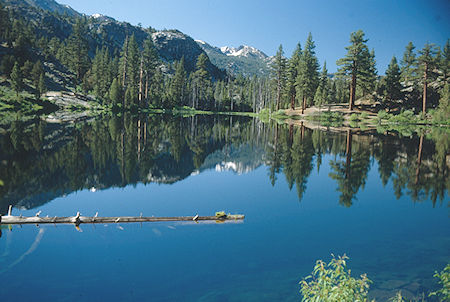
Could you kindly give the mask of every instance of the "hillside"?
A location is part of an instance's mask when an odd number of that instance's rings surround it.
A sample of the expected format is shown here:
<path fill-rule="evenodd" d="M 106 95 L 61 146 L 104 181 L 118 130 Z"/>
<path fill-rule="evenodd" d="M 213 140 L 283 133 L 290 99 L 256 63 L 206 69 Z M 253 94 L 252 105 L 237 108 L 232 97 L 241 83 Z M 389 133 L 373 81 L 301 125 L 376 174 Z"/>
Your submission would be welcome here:
<path fill-rule="evenodd" d="M 87 16 L 77 12 L 70 7 L 59 4 L 53 0 L 1 0 L 5 7 L 11 11 L 36 27 L 40 34 L 50 40 L 55 37 L 61 40 L 66 39 L 71 34 L 77 18 L 86 18 L 89 29 L 88 37 L 89 47 L 89 53 L 92 59 L 95 53 L 95 50 L 104 46 L 108 47 L 112 53 L 118 53 L 123 47 L 126 37 L 134 35 L 138 44 L 141 45 L 146 38 L 150 36 L 152 37 L 159 55 L 162 61 L 167 64 L 171 63 L 184 57 L 187 71 L 192 72 L 195 68 L 195 63 L 199 55 L 204 52 L 192 38 L 176 30 L 171 30 L 157 31 L 151 28 L 146 29 L 132 25 L 126 22 L 120 22 L 110 17 L 97 14 L 91 16 Z M 226 76 L 224 72 L 209 62 L 207 62 L 207 68 L 213 78 L 220 79 Z"/>

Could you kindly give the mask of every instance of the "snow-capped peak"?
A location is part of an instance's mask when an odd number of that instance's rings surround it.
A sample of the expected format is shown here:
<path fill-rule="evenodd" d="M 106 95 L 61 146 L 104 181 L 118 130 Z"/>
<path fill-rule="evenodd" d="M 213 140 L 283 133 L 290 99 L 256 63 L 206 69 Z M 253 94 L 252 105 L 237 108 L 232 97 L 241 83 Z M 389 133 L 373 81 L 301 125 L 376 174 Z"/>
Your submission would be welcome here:
<path fill-rule="evenodd" d="M 93 14 L 92 17 L 96 19 L 99 18 L 103 17 L 103 15 L 101 14 L 95 13 L 97 14 Z"/>
<path fill-rule="evenodd" d="M 245 45 L 241 45 L 240 47 L 236 48 L 225 46 L 224 46 L 220 48 L 221 52 L 228 56 L 245 56 L 243 57 L 255 56 L 264 59 L 268 56 L 261 51 L 253 47 Z"/>

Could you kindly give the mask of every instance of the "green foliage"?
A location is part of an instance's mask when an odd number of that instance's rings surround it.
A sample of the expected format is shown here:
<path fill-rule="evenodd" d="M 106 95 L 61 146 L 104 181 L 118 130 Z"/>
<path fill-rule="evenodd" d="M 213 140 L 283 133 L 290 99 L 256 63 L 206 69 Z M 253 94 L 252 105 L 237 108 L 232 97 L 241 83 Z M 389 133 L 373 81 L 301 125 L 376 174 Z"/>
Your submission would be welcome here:
<path fill-rule="evenodd" d="M 320 108 L 321 105 L 329 103 L 330 96 L 329 98 L 330 91 L 327 79 L 327 74 L 328 72 L 326 67 L 326 63 L 325 61 L 323 67 L 319 80 L 319 87 L 318 85 L 314 98 L 314 104 Z"/>
<path fill-rule="evenodd" d="M 450 82 L 449 80 L 450 68 L 450 39 L 448 39 L 443 49 L 441 62 L 440 63 L 440 68 L 442 71 L 443 75 L 442 77 L 445 82 L 448 83 Z"/>
<path fill-rule="evenodd" d="M 386 71 L 385 84 L 386 84 L 384 92 L 387 100 L 392 101 L 399 100 L 402 96 L 402 86 L 400 82 L 401 80 L 401 76 L 400 69 L 397 63 L 397 60 L 394 55 Z"/>
<path fill-rule="evenodd" d="M 90 85 L 93 87 L 94 93 L 98 98 L 102 99 L 107 97 L 109 90 L 111 84 L 113 80 L 117 75 L 117 70 L 115 70 L 115 65 L 112 60 L 109 53 L 109 49 L 105 47 L 101 49 L 97 49 L 96 54 L 93 60 L 90 72 Z"/>
<path fill-rule="evenodd" d="M 413 111 L 409 110 L 406 110 L 397 115 L 391 115 L 389 121 L 394 123 L 413 124 L 417 119 L 417 117 L 415 116 Z"/>
<path fill-rule="evenodd" d="M 361 275 L 359 279 L 351 277 L 351 270 L 347 269 L 346 260 L 349 258 L 345 255 L 337 258 L 333 257 L 331 261 L 327 264 L 320 260 L 317 261 L 312 274 L 300 282 L 301 286 L 302 302 L 315 302 L 319 301 L 326 302 L 343 302 L 368 301 L 368 291 L 371 281 L 365 274 Z"/>
<path fill-rule="evenodd" d="M 284 58 L 284 53 L 282 45 L 280 44 L 279 48 L 275 56 L 275 58 L 271 66 L 272 70 L 272 76 L 274 83 L 274 91 L 276 95 L 276 110 L 279 110 L 284 92 L 286 88 L 287 72 L 287 61 L 285 57 Z"/>
<path fill-rule="evenodd" d="M 18 63 L 17 61 L 14 65 L 13 69 L 12 69 L 10 77 L 11 77 L 11 84 L 13 89 L 16 93 L 17 97 L 19 96 L 19 92 L 23 89 L 23 85 L 24 86 L 22 73 Z"/>
<path fill-rule="evenodd" d="M 338 74 L 345 76 L 349 75 L 353 79 L 352 84 L 353 89 L 355 90 L 357 86 L 361 87 L 365 94 L 372 89 L 376 79 L 375 56 L 373 51 L 370 52 L 366 44 L 368 40 L 364 38 L 364 33 L 361 29 L 352 33 L 350 37 L 350 46 L 346 47 L 347 53 L 345 57 L 340 59 L 335 63 L 340 66 Z M 351 102 L 354 102 L 352 98 Z"/>
<path fill-rule="evenodd" d="M 88 28 L 86 19 L 82 18 L 78 18 L 74 26 L 71 34 L 68 38 L 66 44 L 66 59 L 69 67 L 75 74 L 77 84 L 81 81 L 83 77 L 88 70 L 90 65 L 90 59 L 88 54 L 89 48 L 87 37 Z"/>
<path fill-rule="evenodd" d="M 295 102 L 297 98 L 296 94 L 297 86 L 297 81 L 296 81 L 298 74 L 299 65 L 301 61 L 302 53 L 301 43 L 298 43 L 296 49 L 292 55 L 290 60 L 288 60 L 287 74 L 286 93 L 289 102 L 291 102 L 291 108 L 294 109 L 295 107 Z"/>
<path fill-rule="evenodd" d="M 362 112 L 360 115 L 360 119 L 363 120 L 364 120 L 368 118 L 368 113 L 366 112 Z"/>
<path fill-rule="evenodd" d="M 416 73 L 415 67 L 417 63 L 416 55 L 415 55 L 414 51 L 415 47 L 412 42 L 409 42 L 407 46 L 406 47 L 401 64 L 401 76 L 405 86 L 409 86 L 409 81 L 412 81 L 417 76 Z"/>
<path fill-rule="evenodd" d="M 196 66 L 196 70 L 194 73 L 194 77 L 193 81 L 194 87 L 194 99 L 193 97 L 194 102 L 193 107 L 198 109 L 198 102 L 206 102 L 208 98 L 207 92 L 211 81 L 209 73 L 206 68 L 208 60 L 209 60 L 207 56 L 203 53 L 198 56 Z"/>
<path fill-rule="evenodd" d="M 395 296 L 389 299 L 390 302 L 406 302 L 403 298 L 403 297 L 401 293 L 401 291 L 398 291 Z"/>
<path fill-rule="evenodd" d="M 178 63 L 177 61 L 176 65 L 175 74 L 171 82 L 169 90 L 171 105 L 172 108 L 180 104 L 183 104 L 186 93 L 185 89 L 186 85 L 186 78 L 187 74 L 184 65 L 184 56 Z"/>
<path fill-rule="evenodd" d="M 322 125 L 325 126 L 329 126 L 338 127 L 342 126 L 342 123 L 344 120 L 343 114 L 339 112 L 333 112 L 323 111 L 319 113 L 321 114 L 316 114 L 311 116 L 307 116 L 306 119 L 310 120 L 317 121 Z"/>
<path fill-rule="evenodd" d="M 44 73 L 41 73 L 39 77 L 38 85 L 37 85 L 38 97 L 40 98 L 46 91 L 45 77 Z"/>
<path fill-rule="evenodd" d="M 116 105 L 117 105 L 122 102 L 123 96 L 122 88 L 121 87 L 117 79 L 118 78 L 114 78 L 109 90 L 109 98 L 113 106 Z"/>
<path fill-rule="evenodd" d="M 301 57 L 298 71 L 297 82 L 297 95 L 302 97 L 306 100 L 306 105 L 314 100 L 315 93 L 317 88 L 319 84 L 319 67 L 318 60 L 315 54 L 315 44 L 312 38 L 311 32 L 309 34 L 305 44 L 305 48 Z"/>
<path fill-rule="evenodd" d="M 377 119 L 380 121 L 389 119 L 389 115 L 386 111 L 382 110 L 380 110 L 377 114 Z"/>
<path fill-rule="evenodd" d="M 448 83 L 447 82 L 441 92 L 441 94 L 440 103 L 438 107 L 432 114 L 432 118 L 433 122 L 438 123 L 443 123 L 450 124 L 450 84 Z"/>
<path fill-rule="evenodd" d="M 352 121 L 359 121 L 360 119 L 358 115 L 359 114 L 356 114 L 354 113 L 350 115 L 349 120 Z"/>
<path fill-rule="evenodd" d="M 430 293 L 429 297 L 430 296 L 435 296 L 439 297 L 440 301 L 450 301 L 450 264 L 447 264 L 445 268 L 440 273 L 436 272 L 433 276 L 439 279 L 438 283 L 442 286 L 442 288 L 434 292 Z"/>
<path fill-rule="evenodd" d="M 14 56 L 10 55 L 4 55 L 1 61 L 0 70 L 0 72 L 4 74 L 8 77 L 10 77 L 10 74 L 15 63 L 15 59 Z"/>

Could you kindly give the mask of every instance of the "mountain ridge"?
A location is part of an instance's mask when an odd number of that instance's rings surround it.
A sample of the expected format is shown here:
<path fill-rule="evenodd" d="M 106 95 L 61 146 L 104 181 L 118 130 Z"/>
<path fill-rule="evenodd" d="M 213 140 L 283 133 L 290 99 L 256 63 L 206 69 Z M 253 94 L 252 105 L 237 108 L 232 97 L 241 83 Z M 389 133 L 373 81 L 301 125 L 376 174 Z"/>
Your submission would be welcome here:
<path fill-rule="evenodd" d="M 93 50 L 107 46 L 112 53 L 121 51 L 125 40 L 127 36 L 135 35 L 136 41 L 141 45 L 146 38 L 151 37 L 159 54 L 160 59 L 168 65 L 184 57 L 186 70 L 192 73 L 195 69 L 198 56 L 204 52 L 191 37 L 177 30 L 163 30 L 157 31 L 151 27 L 147 28 L 131 25 L 130 23 L 119 21 L 111 17 L 97 13 L 98 14 L 88 15 L 80 13 L 65 5 L 60 4 L 53 0 L 0 0 L 0 3 L 10 7 L 14 12 L 27 20 L 36 24 L 41 32 L 49 38 L 56 37 L 62 40 L 66 39 L 71 33 L 76 18 L 87 18 L 89 25 L 89 36 L 87 37 L 91 51 L 91 59 L 94 55 Z M 208 61 L 207 68 L 213 79 L 223 79 L 226 75 L 224 71 L 215 66 L 212 62 Z"/>
<path fill-rule="evenodd" d="M 213 64 L 222 69 L 224 69 L 235 76 L 241 74 L 248 77 L 257 76 L 268 77 L 270 73 L 270 65 L 272 61 L 272 57 L 267 56 L 264 52 L 254 47 L 246 45 L 242 45 L 237 48 L 226 46 L 219 47 L 213 46 L 202 40 L 194 40 L 207 54 Z"/>

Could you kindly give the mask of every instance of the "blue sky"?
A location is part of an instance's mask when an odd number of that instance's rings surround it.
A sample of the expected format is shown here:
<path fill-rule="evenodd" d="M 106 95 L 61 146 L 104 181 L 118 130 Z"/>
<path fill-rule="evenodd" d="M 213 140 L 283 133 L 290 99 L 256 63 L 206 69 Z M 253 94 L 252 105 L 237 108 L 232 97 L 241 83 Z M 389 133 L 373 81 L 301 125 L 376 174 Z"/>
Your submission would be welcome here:
<path fill-rule="evenodd" d="M 239 0 L 214 1 L 209 0 L 56 0 L 69 5 L 78 11 L 87 14 L 101 13 L 135 25 L 141 23 L 144 27 L 151 26 L 157 29 L 178 29 L 196 39 L 201 39 L 215 46 L 237 46 L 244 44 L 256 47 L 269 55 L 274 55 L 280 44 L 284 47 L 286 56 L 290 57 L 297 43 L 303 44 L 310 31 L 316 44 L 316 52 L 321 65 L 325 59 L 330 72 L 336 71 L 335 61 L 346 54 L 345 48 L 348 44 L 350 33 L 359 29 L 363 30 L 369 40 L 369 49 L 374 47 L 379 73 L 383 73 L 394 54 L 400 59 L 408 42 L 412 41 L 417 48 L 422 48 L 427 41 L 443 46 L 450 36 L 450 1 L 442 0 L 407 1 L 403 0 L 350 0 L 328 1 L 317 0 L 305 1 L 301 0 L 277 1 L 261 0 L 257 1 Z"/>

